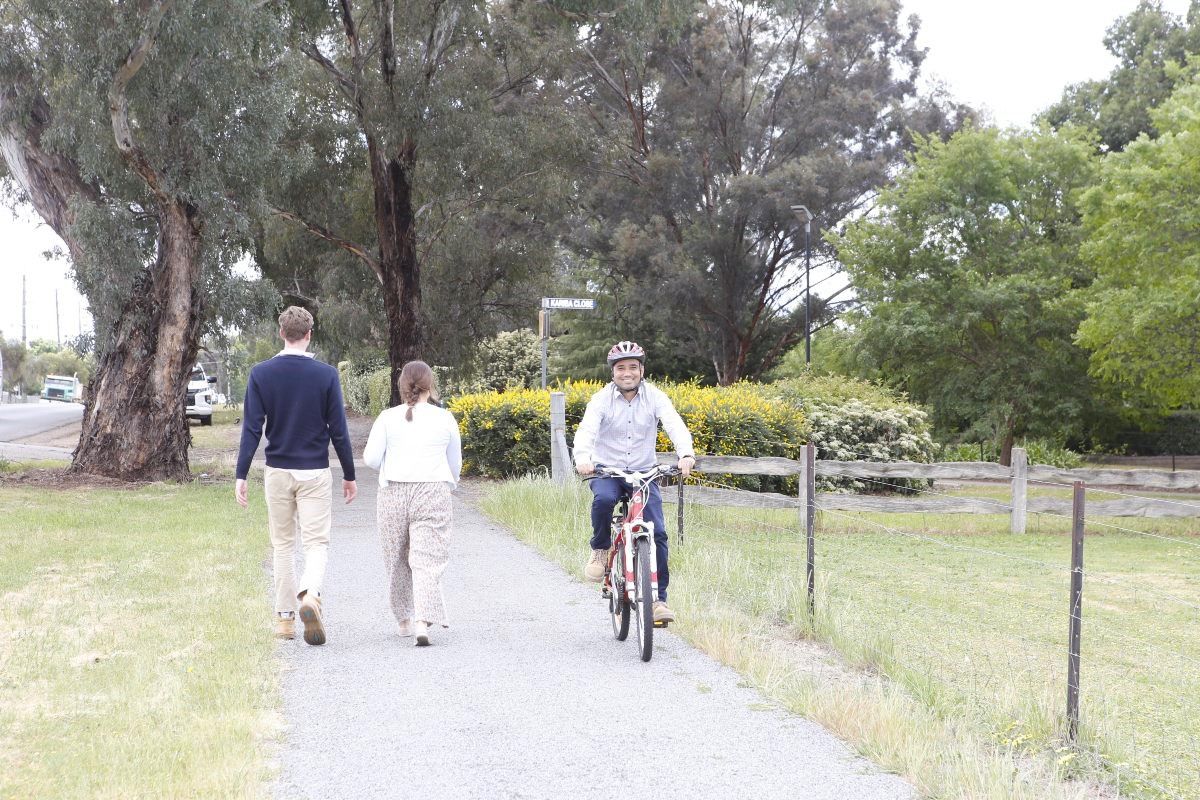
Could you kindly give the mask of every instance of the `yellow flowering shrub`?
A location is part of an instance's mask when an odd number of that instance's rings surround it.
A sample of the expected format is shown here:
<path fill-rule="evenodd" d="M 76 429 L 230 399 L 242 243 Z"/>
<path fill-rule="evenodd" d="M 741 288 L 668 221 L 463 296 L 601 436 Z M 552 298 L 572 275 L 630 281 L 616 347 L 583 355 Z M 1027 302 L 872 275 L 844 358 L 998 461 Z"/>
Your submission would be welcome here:
<path fill-rule="evenodd" d="M 706 387 L 686 383 L 658 385 L 670 398 L 691 432 L 697 454 L 761 457 L 774 456 L 799 459 L 802 446 L 808 443 L 809 431 L 803 412 L 790 404 L 765 397 L 752 384 L 742 383 L 727 387 Z M 769 476 L 708 475 L 710 479 L 722 484 L 760 491 L 795 492 L 796 479 Z M 666 435 L 660 428 L 657 447 L 661 453 L 673 450 Z"/>
<path fill-rule="evenodd" d="M 797 457 L 809 434 L 801 411 L 785 403 L 765 398 L 743 385 L 731 387 L 704 387 L 690 384 L 654 384 L 670 397 L 693 435 L 697 454 Z M 549 392 L 535 389 L 519 389 L 462 395 L 451 400 L 447 406 L 458 420 L 463 439 L 464 460 L 475 474 L 496 477 L 516 475 L 550 467 Z M 573 444 L 574 435 L 590 397 L 603 386 L 594 382 L 569 382 L 557 388 L 565 393 L 568 444 Z M 795 490 L 783 479 L 764 476 L 710 476 L 715 480 L 745 488 L 779 491 Z M 673 450 L 665 434 L 660 431 L 657 448 L 663 453 Z"/>
<path fill-rule="evenodd" d="M 463 443 L 464 473 L 500 477 L 525 474 L 540 469 L 548 469 L 550 464 L 550 392 L 539 389 L 510 389 L 502 392 L 484 392 L 460 395 L 451 399 L 446 405 L 458 421 Z M 573 441 L 574 431 L 592 394 L 600 388 L 600 384 L 591 382 L 570 382 L 554 389 L 565 393 L 568 443 Z"/>

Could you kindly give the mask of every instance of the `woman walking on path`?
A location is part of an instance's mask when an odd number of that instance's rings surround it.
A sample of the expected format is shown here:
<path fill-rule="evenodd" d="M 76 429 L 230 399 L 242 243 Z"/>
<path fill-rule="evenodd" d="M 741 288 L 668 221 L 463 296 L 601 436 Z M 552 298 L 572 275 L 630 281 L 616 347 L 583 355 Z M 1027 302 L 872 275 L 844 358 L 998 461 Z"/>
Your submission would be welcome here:
<path fill-rule="evenodd" d="M 440 580 L 448 562 L 452 516 L 451 491 L 459 480 L 461 469 L 461 439 L 454 415 L 430 402 L 436 398 L 432 369 L 423 361 L 411 361 L 404 366 L 399 377 L 399 390 L 404 404 L 383 411 L 373 425 L 364 453 L 364 462 L 379 470 L 380 489 L 377 500 L 377 519 L 389 580 L 391 605 L 403 636 L 414 636 L 417 646 L 428 645 L 430 625 L 449 626 Z"/>

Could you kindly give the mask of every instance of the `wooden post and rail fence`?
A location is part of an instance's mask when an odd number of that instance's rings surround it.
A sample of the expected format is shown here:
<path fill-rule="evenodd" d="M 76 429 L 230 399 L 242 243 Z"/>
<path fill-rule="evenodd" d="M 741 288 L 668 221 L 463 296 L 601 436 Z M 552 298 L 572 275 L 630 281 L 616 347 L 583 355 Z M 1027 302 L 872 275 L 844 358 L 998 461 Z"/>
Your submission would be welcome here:
<path fill-rule="evenodd" d="M 988 462 L 937 462 L 933 463 L 814 460 L 815 476 L 866 479 L 880 481 L 898 479 L 1008 482 L 1011 494 L 1008 501 L 964 497 L 834 493 L 818 492 L 814 499 L 815 510 L 864 511 L 895 513 L 934 513 L 1009 514 L 1011 532 L 1025 533 L 1028 513 L 1072 514 L 1071 499 L 1028 496 L 1028 483 L 1055 484 L 1068 489 L 1079 480 L 1091 488 L 1137 487 L 1142 490 L 1200 490 L 1200 470 L 1163 471 L 1143 469 L 1068 469 L 1028 464 L 1025 450 L 1014 447 L 1011 467 Z M 688 501 L 704 505 L 728 505 L 773 508 L 803 508 L 807 502 L 804 496 L 805 461 L 778 457 L 698 456 L 695 471 L 709 475 L 763 475 L 801 478 L 799 496 L 687 486 Z M 1093 516 L 1132 517 L 1200 517 L 1200 508 L 1194 505 L 1163 503 L 1152 498 L 1124 497 L 1090 503 Z M 552 478 L 560 484 L 574 472 L 566 437 L 565 400 L 562 393 L 551 393 Z M 659 453 L 660 463 L 673 463 L 674 455 Z"/>

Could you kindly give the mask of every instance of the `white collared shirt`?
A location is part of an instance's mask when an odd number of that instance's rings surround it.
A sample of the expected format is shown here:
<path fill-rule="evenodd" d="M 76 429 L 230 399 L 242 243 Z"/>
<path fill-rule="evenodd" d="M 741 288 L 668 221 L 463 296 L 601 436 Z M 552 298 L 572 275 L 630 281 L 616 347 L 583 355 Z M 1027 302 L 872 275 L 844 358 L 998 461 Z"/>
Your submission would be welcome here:
<path fill-rule="evenodd" d="M 645 469 L 657 463 L 656 451 L 657 429 L 660 421 L 680 457 L 695 455 L 691 434 L 667 395 L 643 380 L 633 400 L 626 400 L 614 383 L 610 383 L 591 397 L 574 438 L 574 457 L 577 464 L 585 462 L 630 470 Z"/>

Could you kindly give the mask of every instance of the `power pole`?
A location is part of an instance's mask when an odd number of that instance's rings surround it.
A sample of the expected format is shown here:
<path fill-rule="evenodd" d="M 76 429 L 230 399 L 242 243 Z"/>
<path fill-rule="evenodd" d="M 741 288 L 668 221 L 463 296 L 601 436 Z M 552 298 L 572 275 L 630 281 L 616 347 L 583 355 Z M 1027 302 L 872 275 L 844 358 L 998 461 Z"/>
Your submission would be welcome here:
<path fill-rule="evenodd" d="M 59 303 L 59 292 L 56 287 L 55 292 L 56 322 L 56 338 L 57 344 L 60 349 L 62 345 L 61 340 L 61 329 Z"/>
<path fill-rule="evenodd" d="M 22 340 L 23 346 L 27 346 L 28 342 L 27 336 L 26 319 L 26 277 L 23 273 L 22 278 Z"/>

